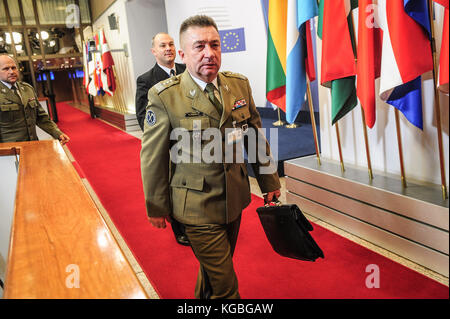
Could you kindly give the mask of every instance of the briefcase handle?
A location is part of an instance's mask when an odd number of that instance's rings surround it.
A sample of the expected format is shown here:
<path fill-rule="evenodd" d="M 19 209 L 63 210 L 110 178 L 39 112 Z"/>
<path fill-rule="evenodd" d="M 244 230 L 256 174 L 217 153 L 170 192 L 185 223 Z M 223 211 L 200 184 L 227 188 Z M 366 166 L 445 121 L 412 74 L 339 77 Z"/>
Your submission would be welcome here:
<path fill-rule="evenodd" d="M 276 196 L 274 194 L 274 197 L 273 197 L 271 202 L 267 202 L 267 198 L 268 197 L 264 196 L 268 194 L 263 194 L 264 202 L 264 207 L 275 206 L 281 206 L 282 204 Z M 271 205 L 272 204 L 274 205 Z"/>

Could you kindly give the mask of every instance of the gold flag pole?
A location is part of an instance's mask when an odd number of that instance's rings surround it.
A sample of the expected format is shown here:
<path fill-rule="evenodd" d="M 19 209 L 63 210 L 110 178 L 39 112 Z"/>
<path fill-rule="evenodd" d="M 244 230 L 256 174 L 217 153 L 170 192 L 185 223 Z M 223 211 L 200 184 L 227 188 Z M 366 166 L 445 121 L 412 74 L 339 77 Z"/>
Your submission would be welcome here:
<path fill-rule="evenodd" d="M 345 172 L 345 168 L 344 165 L 342 152 L 341 145 L 339 129 L 338 123 L 336 120 L 335 126 L 337 138 L 339 154 L 341 167 L 341 171 L 344 172 Z"/>
<path fill-rule="evenodd" d="M 279 107 L 277 107 L 278 113 L 278 121 L 274 122 L 273 125 L 276 126 L 281 126 L 285 123 L 282 121 L 281 120 Z"/>
<path fill-rule="evenodd" d="M 307 96 L 310 114 L 314 138 L 316 153 L 318 164 L 321 165 L 321 162 L 319 148 L 316 125 L 314 112 L 312 100 L 309 78 L 307 76 Z"/>
<path fill-rule="evenodd" d="M 433 3 L 429 0 L 428 2 L 430 19 L 431 33 L 431 45 L 433 60 L 433 69 L 434 91 L 434 101 L 436 118 L 438 141 L 439 156 L 441 177 L 441 181 L 442 195 L 444 200 L 448 198 L 448 195 L 446 186 L 445 167 L 443 149 L 442 135 L 441 120 L 440 103 L 439 92 L 437 86 L 438 81 L 437 78 L 438 75 L 437 66 L 436 48 L 435 41 L 434 25 L 433 12 Z"/>
<path fill-rule="evenodd" d="M 399 151 L 400 166 L 401 174 L 401 179 L 403 187 L 406 188 L 407 186 L 405 174 L 403 156 L 402 147 L 401 134 L 400 125 L 399 114 L 399 110 L 396 108 L 394 108 L 397 134 L 398 145 Z"/>

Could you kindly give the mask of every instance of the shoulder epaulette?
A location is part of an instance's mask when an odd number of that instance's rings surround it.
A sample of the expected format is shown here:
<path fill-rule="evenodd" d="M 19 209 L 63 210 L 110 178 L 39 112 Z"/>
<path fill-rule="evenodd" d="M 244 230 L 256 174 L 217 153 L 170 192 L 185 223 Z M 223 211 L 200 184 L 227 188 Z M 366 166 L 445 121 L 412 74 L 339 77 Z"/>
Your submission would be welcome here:
<path fill-rule="evenodd" d="M 222 72 L 222 74 L 228 77 L 232 77 L 237 78 L 244 80 L 247 80 L 247 77 L 239 73 L 235 73 L 230 71 L 226 71 Z"/>
<path fill-rule="evenodd" d="M 158 83 L 154 86 L 154 88 L 157 92 L 157 94 L 159 94 L 166 89 L 180 82 L 179 77 L 180 76 L 174 76 L 162 81 Z"/>
<path fill-rule="evenodd" d="M 20 83 L 19 81 L 20 85 L 27 86 L 33 88 L 33 86 L 26 82 L 24 82 L 20 81 Z"/>

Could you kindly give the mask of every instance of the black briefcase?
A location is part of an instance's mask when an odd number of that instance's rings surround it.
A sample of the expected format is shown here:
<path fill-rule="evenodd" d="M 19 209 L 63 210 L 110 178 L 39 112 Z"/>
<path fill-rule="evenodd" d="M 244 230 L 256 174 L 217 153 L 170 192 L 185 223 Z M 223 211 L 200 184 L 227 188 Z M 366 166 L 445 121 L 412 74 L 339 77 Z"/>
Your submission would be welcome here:
<path fill-rule="evenodd" d="M 266 235 L 275 252 L 282 256 L 307 261 L 314 261 L 319 257 L 324 258 L 324 253 L 308 232 L 313 231 L 313 227 L 300 210 L 297 205 L 282 205 L 277 200 L 273 206 L 266 203 L 264 207 L 257 208 L 257 212 Z"/>

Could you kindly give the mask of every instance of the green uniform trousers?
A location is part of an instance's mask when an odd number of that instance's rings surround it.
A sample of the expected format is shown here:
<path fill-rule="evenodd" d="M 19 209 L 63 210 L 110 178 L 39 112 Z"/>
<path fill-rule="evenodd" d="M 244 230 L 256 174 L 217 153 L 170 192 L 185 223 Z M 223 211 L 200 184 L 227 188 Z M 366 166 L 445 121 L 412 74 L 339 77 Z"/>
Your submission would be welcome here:
<path fill-rule="evenodd" d="M 199 262 L 200 266 L 195 291 L 195 297 L 198 299 L 239 299 L 238 282 L 234 269 L 232 260 L 238 236 L 241 219 L 241 214 L 237 219 L 228 224 L 217 224 L 185 225 L 186 234 L 190 242 L 195 255 Z"/>

